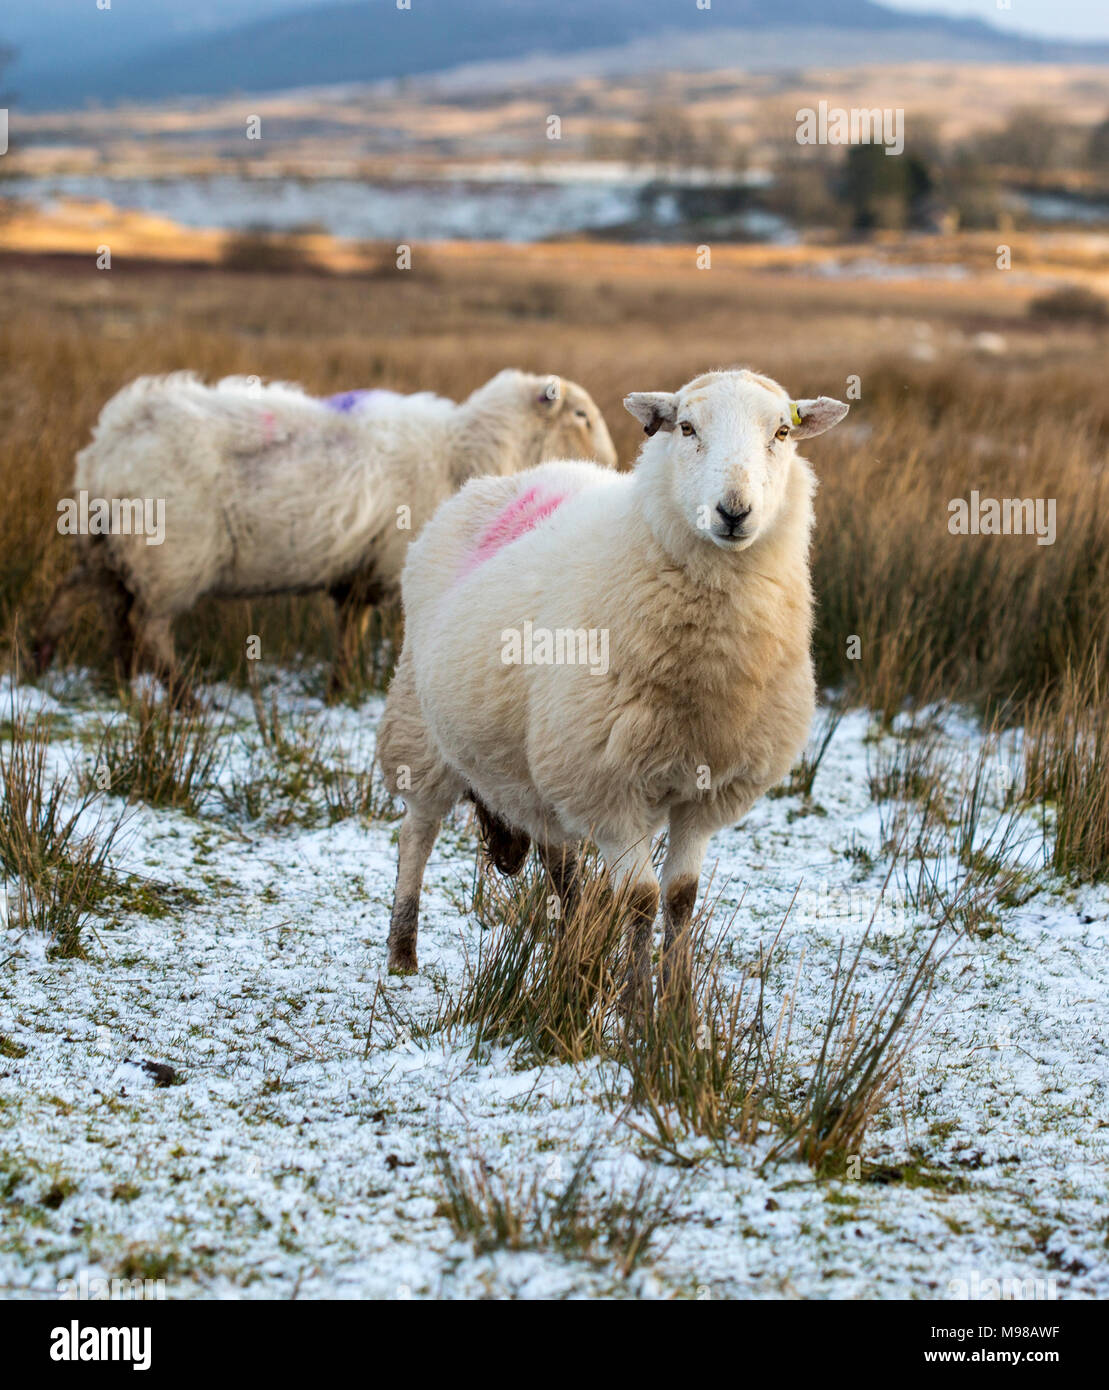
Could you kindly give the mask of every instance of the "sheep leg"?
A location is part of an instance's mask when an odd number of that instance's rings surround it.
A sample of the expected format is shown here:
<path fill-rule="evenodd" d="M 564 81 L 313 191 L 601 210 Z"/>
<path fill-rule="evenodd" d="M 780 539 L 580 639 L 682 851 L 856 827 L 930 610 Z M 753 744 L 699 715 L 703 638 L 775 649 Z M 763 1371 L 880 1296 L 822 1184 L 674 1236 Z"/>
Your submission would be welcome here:
<path fill-rule="evenodd" d="M 563 927 L 576 910 L 580 894 L 580 885 L 579 881 L 580 865 L 576 847 L 571 845 L 553 846 L 543 841 L 539 846 L 539 855 L 559 903 L 558 922 Z"/>
<path fill-rule="evenodd" d="M 440 828 L 442 818 L 420 812 L 409 804 L 399 835 L 397 878 L 388 941 L 388 970 L 394 974 L 414 974 L 417 970 L 417 946 L 419 903 L 426 865 Z"/>
<path fill-rule="evenodd" d="M 169 701 L 183 709 L 196 708 L 197 701 L 188 681 L 178 663 L 172 633 L 171 618 L 165 615 L 153 616 L 137 603 L 132 609 L 130 615 L 138 661 L 146 665 L 165 684 Z"/>
<path fill-rule="evenodd" d="M 421 717 L 411 664 L 406 651 L 401 654 L 378 732 L 377 757 L 389 794 L 405 799 L 406 810 L 399 837 L 397 878 L 389 936 L 389 970 L 394 973 L 414 973 L 417 968 L 417 936 L 419 903 L 425 867 L 443 817 L 466 793 L 465 783 L 442 761 Z"/>
<path fill-rule="evenodd" d="M 598 844 L 616 895 L 626 894 L 625 933 L 627 964 L 621 998 L 621 1008 L 627 1021 L 644 1020 L 649 1013 L 651 1001 L 650 955 L 652 934 L 659 901 L 659 884 L 651 863 L 650 852 L 651 837 L 649 832 L 629 842 L 606 841 L 598 837 Z"/>
<path fill-rule="evenodd" d="M 703 808 L 694 803 L 672 807 L 669 820 L 668 848 L 661 875 L 664 923 L 664 941 L 660 967 L 661 994 L 674 1001 L 688 1000 L 692 993 L 692 920 L 700 875 L 712 828 L 703 822 Z"/>
<path fill-rule="evenodd" d="M 101 573 L 98 589 L 98 597 L 112 653 L 117 683 L 123 684 L 129 681 L 134 669 L 136 652 L 134 633 L 129 619 L 135 599 L 122 581 L 107 569 Z"/>

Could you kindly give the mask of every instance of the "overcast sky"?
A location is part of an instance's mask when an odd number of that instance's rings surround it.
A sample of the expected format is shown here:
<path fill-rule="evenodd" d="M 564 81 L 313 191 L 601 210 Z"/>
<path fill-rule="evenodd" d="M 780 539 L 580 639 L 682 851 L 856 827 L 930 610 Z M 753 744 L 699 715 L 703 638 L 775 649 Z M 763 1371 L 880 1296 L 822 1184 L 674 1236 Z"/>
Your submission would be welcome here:
<path fill-rule="evenodd" d="M 954 15 L 977 18 L 1000 28 L 1011 27 L 1018 30 L 1051 37 L 1109 39 L 1109 0 L 1009 0 L 1010 9 L 998 9 L 997 0 L 878 0 L 892 8 L 950 13 Z"/>

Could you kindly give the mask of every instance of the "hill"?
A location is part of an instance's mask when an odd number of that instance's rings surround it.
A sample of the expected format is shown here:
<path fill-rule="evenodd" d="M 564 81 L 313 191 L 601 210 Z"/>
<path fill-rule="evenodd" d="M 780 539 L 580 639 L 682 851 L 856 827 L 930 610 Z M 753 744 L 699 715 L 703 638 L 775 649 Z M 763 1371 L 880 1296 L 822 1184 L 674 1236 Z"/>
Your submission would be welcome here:
<path fill-rule="evenodd" d="M 527 72 L 619 71 L 628 65 L 662 67 L 679 60 L 685 66 L 788 66 L 824 61 L 833 65 L 927 57 L 988 61 L 1109 61 L 1109 45 L 1066 45 L 1011 34 L 977 21 L 894 11 L 866 0 L 782 0 L 769 8 L 757 0 L 714 0 L 709 10 L 684 0 L 551 0 L 414 0 L 411 9 L 398 9 L 393 0 L 365 0 L 279 13 L 222 30 L 167 38 L 121 56 L 76 51 L 79 43 L 58 44 L 51 65 L 17 72 L 20 105 L 30 108 L 65 107 L 190 95 L 221 95 L 403 78 L 468 68 L 503 80 L 505 65 L 528 61 Z"/>

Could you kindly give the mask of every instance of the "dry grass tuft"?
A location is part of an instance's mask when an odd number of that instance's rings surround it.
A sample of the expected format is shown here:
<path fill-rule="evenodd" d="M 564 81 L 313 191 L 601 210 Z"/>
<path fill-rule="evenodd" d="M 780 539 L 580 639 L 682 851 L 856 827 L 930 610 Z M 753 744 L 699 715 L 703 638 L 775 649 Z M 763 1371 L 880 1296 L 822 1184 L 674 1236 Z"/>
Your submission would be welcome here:
<path fill-rule="evenodd" d="M 478 956 L 467 961 L 464 981 L 445 1012 L 443 1024 L 475 1027 L 475 1049 L 494 1042 L 513 1041 L 524 1056 L 579 1061 L 602 1050 L 606 1031 L 618 1010 L 620 991 L 621 918 L 625 899 L 613 897 L 592 855 L 584 862 L 578 907 L 565 920 L 555 891 L 533 855 L 518 876 L 505 880 L 481 861 L 477 868 L 470 910 L 481 927 Z"/>
<path fill-rule="evenodd" d="M 1094 651 L 1080 667 L 1068 669 L 1058 698 L 1040 697 L 1024 729 L 1024 799 L 1043 808 L 1051 865 L 1056 874 L 1075 881 L 1102 881 L 1109 877 L 1109 701 L 1106 697 L 1098 653 Z M 1047 816 L 1051 818 L 1051 832 L 1047 833 Z"/>
<path fill-rule="evenodd" d="M 122 809 L 113 817 L 101 813 L 92 830 L 88 828 L 98 793 L 93 787 L 77 793 L 72 775 L 57 776 L 51 769 L 52 720 L 40 714 L 31 716 L 17 704 L 13 685 L 6 737 L 0 747 L 0 869 L 5 884 L 14 883 L 13 921 L 49 939 L 51 954 L 64 958 L 84 955 L 81 936 L 96 907 L 116 885 L 108 860 L 126 811 Z"/>
<path fill-rule="evenodd" d="M 876 998 L 863 1001 L 858 986 L 858 974 L 868 936 L 864 935 L 848 964 L 841 945 L 815 1060 L 804 1066 L 802 1083 L 795 1094 L 786 1081 L 793 1009 L 791 999 L 782 1042 L 776 1033 L 770 1071 L 775 1083 L 768 1087 L 770 1108 L 783 1135 L 766 1156 L 767 1163 L 786 1156 L 803 1159 L 820 1173 L 847 1156 L 861 1154 L 867 1130 L 898 1084 L 901 1070 L 913 1047 L 937 969 L 936 950 L 941 932 L 937 930 L 922 951 L 911 955 L 895 970 Z"/>
<path fill-rule="evenodd" d="M 623 1200 L 612 1191 L 597 1197 L 591 1190 L 596 1187 L 594 1149 L 587 1149 L 572 1167 L 567 1181 L 552 1190 L 550 1183 L 562 1183 L 563 1160 L 553 1156 L 544 1174 L 519 1172 L 511 1179 L 498 1172 L 488 1160 L 475 1152 L 455 1160 L 442 1144 L 434 1156 L 442 1192 L 440 1212 L 448 1218 L 457 1236 L 470 1242 L 477 1254 L 497 1250 L 552 1249 L 597 1265 L 613 1262 L 622 1279 L 629 1276 L 647 1251 L 660 1228 L 671 1221 L 676 1198 L 663 1195 L 647 1176 L 643 1178 L 629 1198 Z"/>
<path fill-rule="evenodd" d="M 161 695 L 154 682 L 143 681 L 136 692 L 124 691 L 124 711 L 105 725 L 94 757 L 90 784 L 130 800 L 140 800 L 157 807 L 177 808 L 195 815 L 214 792 L 229 749 L 223 729 L 198 706 L 184 707 Z"/>
<path fill-rule="evenodd" d="M 797 986 L 779 1002 L 774 1022 L 767 1023 L 768 982 L 777 942 L 761 954 L 736 988 L 723 981 L 717 941 L 712 940 L 713 904 L 703 905 L 692 927 L 694 971 L 690 987 L 659 982 L 651 1011 L 644 1019 L 627 1020 L 620 1009 L 620 909 L 597 872 L 589 875 L 580 911 L 562 928 L 546 920 L 547 884 L 533 866 L 506 885 L 481 868 L 472 905 L 484 932 L 479 957 L 438 1025 L 473 1027 L 475 1049 L 492 1042 L 514 1045 L 516 1061 L 605 1059 L 609 1104 L 642 1117 L 628 1121 L 647 1139 L 681 1163 L 683 1137 L 702 1136 L 720 1150 L 778 1132 L 770 1157 L 801 1157 L 820 1168 L 830 1155 L 858 1143 L 891 1091 L 911 1045 L 935 968 L 935 937 L 922 952 L 909 949 L 878 998 L 866 1000 L 857 983 L 866 934 L 849 964 L 836 967 L 825 1030 L 815 1057 L 800 1056 L 792 1029 Z"/>

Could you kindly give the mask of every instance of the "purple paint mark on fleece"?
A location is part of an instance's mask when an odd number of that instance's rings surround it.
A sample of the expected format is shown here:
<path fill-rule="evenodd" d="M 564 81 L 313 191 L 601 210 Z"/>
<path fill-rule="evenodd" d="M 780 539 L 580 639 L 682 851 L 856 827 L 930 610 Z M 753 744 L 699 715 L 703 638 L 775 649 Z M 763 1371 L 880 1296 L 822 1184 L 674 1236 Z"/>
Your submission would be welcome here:
<path fill-rule="evenodd" d="M 369 389 L 356 389 L 336 394 L 323 399 L 323 403 L 329 408 L 342 413 L 348 413 L 372 403 L 376 397 L 377 403 L 383 403 L 388 400 L 400 398 L 399 393 L 383 389 L 373 388 Z"/>
<path fill-rule="evenodd" d="M 558 509 L 567 498 L 567 494 L 544 493 L 539 487 L 532 487 L 502 510 L 483 532 L 465 567 L 467 572 L 477 567 L 506 545 L 535 528 Z"/>

